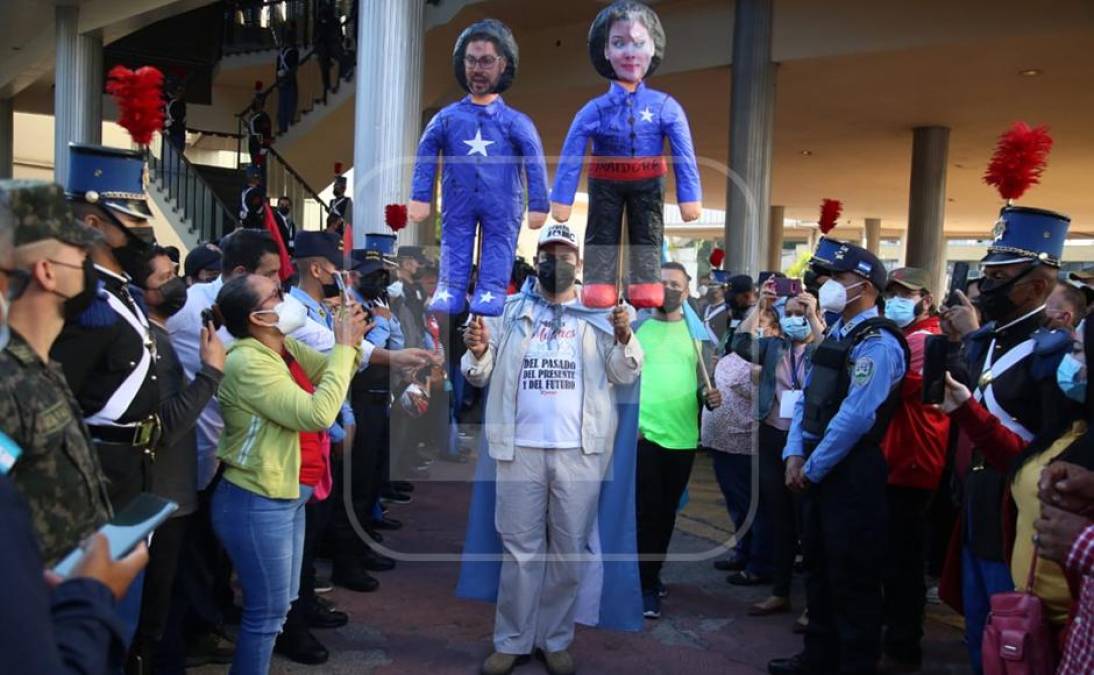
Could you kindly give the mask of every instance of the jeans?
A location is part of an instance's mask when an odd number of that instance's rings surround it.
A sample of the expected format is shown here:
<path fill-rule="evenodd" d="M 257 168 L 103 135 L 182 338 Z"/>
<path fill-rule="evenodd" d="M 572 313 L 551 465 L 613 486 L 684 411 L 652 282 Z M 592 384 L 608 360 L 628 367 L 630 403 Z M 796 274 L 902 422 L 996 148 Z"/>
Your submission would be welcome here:
<path fill-rule="evenodd" d="M 1013 580 L 1008 565 L 1002 562 L 987 560 L 976 556 L 966 543 L 962 548 L 962 595 L 966 629 L 965 630 L 966 644 L 973 672 L 978 674 L 982 672 L 981 652 L 983 631 L 990 608 L 990 598 L 992 594 L 1014 591 Z"/>
<path fill-rule="evenodd" d="M 753 497 L 752 476 L 754 459 L 753 455 L 733 454 L 715 450 L 711 452 L 715 475 L 724 498 L 737 538 L 734 554 L 737 559 L 745 563 L 746 571 L 758 577 L 769 577 L 771 573 L 771 550 L 765 514 L 757 494 L 757 506 L 750 526 L 743 530 Z"/>
<path fill-rule="evenodd" d="M 215 530 L 226 548 L 236 570 L 243 593 L 243 612 L 235 654 L 230 672 L 234 675 L 265 675 L 269 671 L 275 640 L 284 623 L 291 604 L 298 594 L 305 533 L 305 506 L 313 489 L 302 485 L 297 499 L 271 499 L 237 486 L 226 480 L 221 480 L 213 497 L 212 518 Z"/>

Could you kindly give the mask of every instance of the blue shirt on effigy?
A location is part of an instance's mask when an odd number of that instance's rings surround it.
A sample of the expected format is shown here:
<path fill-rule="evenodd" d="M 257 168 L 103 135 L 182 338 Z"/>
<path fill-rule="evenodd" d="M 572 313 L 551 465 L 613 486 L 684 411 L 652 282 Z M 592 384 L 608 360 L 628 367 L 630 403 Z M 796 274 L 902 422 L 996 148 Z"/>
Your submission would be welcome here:
<path fill-rule="evenodd" d="M 677 202 L 702 201 L 700 179 L 687 117 L 679 103 L 668 94 L 648 88 L 641 82 L 633 93 L 613 81 L 608 92 L 591 100 L 578 112 L 565 138 L 550 200 L 563 204 L 572 204 L 580 179 L 587 144 L 591 137 L 593 157 L 659 157 L 663 155 L 664 139 L 668 138 L 671 149 L 671 160 L 676 179 Z"/>

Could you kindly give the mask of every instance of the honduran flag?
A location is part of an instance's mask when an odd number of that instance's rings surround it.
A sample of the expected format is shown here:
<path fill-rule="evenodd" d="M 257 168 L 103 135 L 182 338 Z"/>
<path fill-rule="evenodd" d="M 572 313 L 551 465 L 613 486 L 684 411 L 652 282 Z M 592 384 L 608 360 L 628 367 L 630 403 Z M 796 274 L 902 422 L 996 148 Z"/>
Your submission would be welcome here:
<path fill-rule="evenodd" d="M 637 557 L 635 510 L 635 476 L 640 382 L 627 386 L 614 385 L 617 403 L 618 424 L 611 462 L 602 483 L 597 515 L 586 549 L 589 559 L 578 593 L 576 620 L 582 624 L 615 630 L 641 631 L 644 620 Z M 479 449 L 459 578 L 456 593 L 461 598 L 496 602 L 503 550 L 500 538 L 495 528 L 496 480 L 495 462 L 489 455 L 484 437 Z M 575 312 L 597 330 L 613 333 L 607 311 L 584 308 L 579 304 L 565 306 L 565 311 Z M 510 297 L 509 302 L 544 302 L 532 289 L 534 281 L 529 279 L 521 292 Z"/>

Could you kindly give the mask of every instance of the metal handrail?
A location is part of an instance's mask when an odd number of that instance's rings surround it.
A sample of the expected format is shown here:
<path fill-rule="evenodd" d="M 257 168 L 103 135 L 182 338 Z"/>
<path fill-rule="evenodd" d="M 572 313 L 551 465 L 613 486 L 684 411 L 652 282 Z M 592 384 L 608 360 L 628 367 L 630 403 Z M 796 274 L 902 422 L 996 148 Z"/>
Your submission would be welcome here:
<path fill-rule="evenodd" d="M 145 149 L 148 165 L 164 188 L 169 198 L 174 199 L 199 235 L 201 241 L 214 241 L 238 225 L 232 209 L 228 207 L 204 181 L 195 166 L 165 135 L 160 135 L 160 154 L 157 158 L 149 148 Z"/>

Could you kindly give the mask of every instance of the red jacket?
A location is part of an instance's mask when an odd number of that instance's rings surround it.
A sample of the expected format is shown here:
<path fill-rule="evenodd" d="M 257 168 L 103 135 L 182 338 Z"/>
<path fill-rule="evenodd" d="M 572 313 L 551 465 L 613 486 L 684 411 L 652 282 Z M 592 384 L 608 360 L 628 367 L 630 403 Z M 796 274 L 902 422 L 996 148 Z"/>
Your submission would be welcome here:
<path fill-rule="evenodd" d="M 911 355 L 909 368 L 901 386 L 901 404 L 896 408 L 881 445 L 889 468 L 888 484 L 934 491 L 938 487 L 945 464 L 950 422 L 948 416 L 940 410 L 922 403 L 922 374 L 926 338 L 941 333 L 939 318 L 933 316 L 903 328 Z"/>

